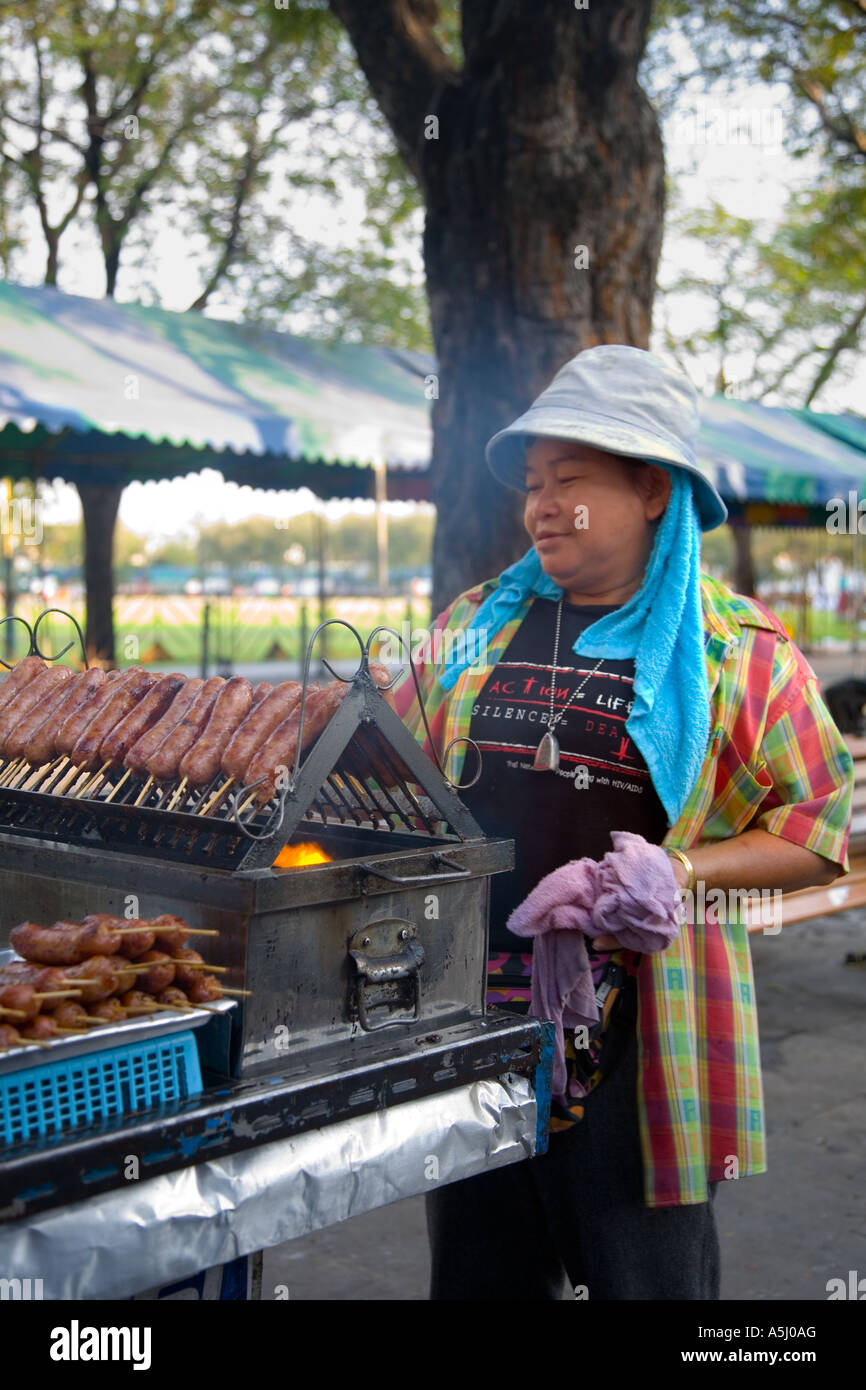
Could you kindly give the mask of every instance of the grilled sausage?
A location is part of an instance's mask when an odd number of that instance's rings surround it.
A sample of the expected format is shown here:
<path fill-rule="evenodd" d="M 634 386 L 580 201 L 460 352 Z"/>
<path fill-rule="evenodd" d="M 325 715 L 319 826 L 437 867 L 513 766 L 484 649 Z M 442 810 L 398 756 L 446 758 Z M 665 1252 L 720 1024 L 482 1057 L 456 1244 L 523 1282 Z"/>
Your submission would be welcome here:
<path fill-rule="evenodd" d="M 58 669 L 43 667 L 19 692 L 14 700 L 10 701 L 0 715 L 0 756 L 8 757 L 7 746 L 23 719 L 38 705 L 42 702 L 60 678 Z M 69 668 L 62 668 L 70 673 Z"/>
<path fill-rule="evenodd" d="M 137 775 L 143 775 L 148 769 L 150 760 L 170 733 L 174 731 L 189 711 L 205 684 L 203 678 L 195 677 L 186 681 L 177 693 L 163 716 L 132 745 L 124 758 L 124 765 Z"/>
<path fill-rule="evenodd" d="M 116 726 L 107 733 L 98 750 L 99 763 L 110 762 L 115 765 L 122 762 L 132 745 L 163 716 L 185 682 L 185 677 L 178 672 L 156 679 L 152 686 L 142 698 L 138 699 Z"/>
<path fill-rule="evenodd" d="M 82 928 L 104 931 L 107 939 L 114 939 L 117 943 L 113 950 L 103 952 L 112 955 L 121 950 L 126 957 L 135 957 L 153 948 L 155 939 L 154 932 L 138 919 L 129 919 L 108 914 L 91 914 L 82 919 Z"/>
<path fill-rule="evenodd" d="M 11 760 L 25 756 L 25 750 L 32 737 L 48 718 L 56 723 L 60 708 L 68 701 L 77 683 L 77 678 L 68 666 L 51 668 L 47 675 L 48 682 L 43 698 L 25 715 L 19 719 L 5 743 L 6 754 Z"/>
<path fill-rule="evenodd" d="M 139 989 L 132 989 L 120 995 L 120 1002 L 125 1011 L 127 1017 L 134 1017 L 138 1015 L 149 1014 L 159 1011 L 159 1007 L 155 1002 L 152 996 Z"/>
<path fill-rule="evenodd" d="M 247 773 L 247 785 L 251 785 L 263 777 L 265 783 L 255 791 L 258 801 L 267 801 L 275 794 L 277 773 L 282 766 L 291 772 L 298 752 L 298 735 L 300 724 L 300 705 L 295 712 L 277 728 L 248 766 Z M 345 697 L 349 688 L 344 682 L 334 681 L 325 687 L 308 694 L 304 716 L 302 751 L 322 732 Z"/>
<path fill-rule="evenodd" d="M 91 691 L 105 683 L 105 675 L 98 667 L 79 673 L 59 691 L 57 701 L 39 725 L 33 729 L 22 750 L 24 758 L 35 767 L 48 762 L 55 756 L 58 730 L 75 709 L 89 696 Z"/>
<path fill-rule="evenodd" d="M 203 732 L 180 762 L 178 769 L 181 778 L 187 778 L 191 785 L 201 787 L 208 785 L 218 774 L 222 755 L 234 732 L 249 712 L 252 701 L 252 684 L 243 677 L 232 677 L 226 683 L 215 702 L 211 715 Z"/>
<path fill-rule="evenodd" d="M 124 672 L 111 681 L 99 667 L 87 673 L 88 679 L 82 689 L 80 699 L 75 702 L 58 726 L 54 741 L 54 755 L 69 757 L 83 731 L 109 700 L 117 688 L 118 680 L 122 681 L 130 679 L 131 671 Z"/>
<path fill-rule="evenodd" d="M 0 685 L 0 713 L 15 699 L 20 692 L 35 676 L 38 672 L 45 669 L 45 663 L 41 658 L 34 656 L 28 656 L 16 663 Z"/>
<path fill-rule="evenodd" d="M 300 702 L 302 687 L 299 682 L 289 681 L 282 683 L 254 707 L 235 731 L 224 751 L 220 764 L 222 773 L 241 782 L 245 780 L 246 769 L 256 753 L 277 726 L 285 719 L 289 717 Z"/>
<path fill-rule="evenodd" d="M 187 713 L 173 730 L 168 734 L 159 747 L 148 759 L 147 770 L 161 786 L 177 779 L 180 762 L 195 743 L 206 726 L 211 715 L 216 701 L 227 684 L 222 677 L 213 677 L 207 680 Z"/>
<path fill-rule="evenodd" d="M 89 1017 L 112 1023 L 124 1022 L 127 1016 L 125 1010 L 119 1000 L 115 998 L 110 998 L 86 1007 L 86 1012 Z"/>
<path fill-rule="evenodd" d="M 34 922 L 26 921 L 13 927 L 9 936 L 10 945 L 26 960 L 44 966 L 77 965 L 84 959 L 77 947 L 81 928 L 74 922 L 57 922 L 53 928 L 42 926 Z"/>
<path fill-rule="evenodd" d="M 40 1014 L 19 1031 L 22 1039 L 41 1040 L 47 1040 L 57 1035 L 58 1023 L 51 1015 Z"/>
<path fill-rule="evenodd" d="M 63 974 L 70 987 L 80 991 L 81 1002 L 86 1004 L 101 1001 L 118 992 L 118 986 L 123 977 L 122 970 L 123 964 L 129 965 L 118 957 L 109 957 L 95 956 L 78 965 L 64 968 Z"/>
<path fill-rule="evenodd" d="M 254 689 L 251 710 L 254 710 L 266 697 L 270 695 L 275 688 L 272 683 L 266 681 L 258 684 Z"/>
<path fill-rule="evenodd" d="M 75 745 L 70 756 L 73 764 L 81 768 L 92 766 L 97 760 L 103 741 L 109 733 L 147 693 L 156 682 L 156 677 L 140 668 L 131 668 L 130 678 L 126 680 L 122 677 L 109 685 L 110 694 L 108 699 L 83 731 Z"/>
<path fill-rule="evenodd" d="M 42 1001 L 34 997 L 35 993 L 33 985 L 23 984 L 14 984 L 0 985 L 0 1006 L 24 1014 L 28 1018 L 33 1018 L 39 1013 Z"/>
<path fill-rule="evenodd" d="M 138 974 L 136 978 L 137 988 L 149 994 L 154 995 L 171 986 L 175 977 L 175 966 L 171 958 L 163 952 L 152 950 L 141 956 L 136 964 L 148 964 L 151 968 L 147 971 Z"/>
<path fill-rule="evenodd" d="M 0 1024 L 0 1051 L 5 1051 L 11 1048 L 24 1045 L 21 1036 L 17 1029 L 10 1025 Z"/>
<path fill-rule="evenodd" d="M 200 1004 L 219 1000 L 223 997 L 221 985 L 217 977 L 209 974 L 198 973 L 198 975 L 185 990 L 187 997 L 191 1003 Z"/>

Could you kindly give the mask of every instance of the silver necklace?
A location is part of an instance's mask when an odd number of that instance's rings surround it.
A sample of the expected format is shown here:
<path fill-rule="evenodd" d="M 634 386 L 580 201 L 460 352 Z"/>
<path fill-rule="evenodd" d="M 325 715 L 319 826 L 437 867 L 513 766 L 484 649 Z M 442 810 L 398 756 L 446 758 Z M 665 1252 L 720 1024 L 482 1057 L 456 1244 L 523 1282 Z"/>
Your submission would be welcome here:
<path fill-rule="evenodd" d="M 558 770 L 560 762 L 560 747 L 554 731 L 573 701 L 578 698 L 591 676 L 597 673 L 605 658 L 601 658 L 595 667 L 586 675 L 581 683 L 572 693 L 560 712 L 554 717 L 555 690 L 563 599 L 559 600 L 557 611 L 555 639 L 550 697 L 550 711 L 547 729 L 538 745 L 533 762 L 533 770 L 541 772 Z"/>

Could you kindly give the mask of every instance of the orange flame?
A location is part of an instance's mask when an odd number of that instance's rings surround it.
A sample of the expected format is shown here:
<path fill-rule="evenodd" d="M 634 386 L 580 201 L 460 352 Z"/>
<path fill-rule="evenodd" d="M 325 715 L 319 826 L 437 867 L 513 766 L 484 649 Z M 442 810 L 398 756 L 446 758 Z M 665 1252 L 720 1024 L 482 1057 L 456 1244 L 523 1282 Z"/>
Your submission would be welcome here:
<path fill-rule="evenodd" d="M 285 845 L 275 860 L 273 867 L 284 867 L 295 868 L 324 863 L 332 862 L 332 858 L 320 846 L 313 842 L 304 842 L 296 845 Z"/>

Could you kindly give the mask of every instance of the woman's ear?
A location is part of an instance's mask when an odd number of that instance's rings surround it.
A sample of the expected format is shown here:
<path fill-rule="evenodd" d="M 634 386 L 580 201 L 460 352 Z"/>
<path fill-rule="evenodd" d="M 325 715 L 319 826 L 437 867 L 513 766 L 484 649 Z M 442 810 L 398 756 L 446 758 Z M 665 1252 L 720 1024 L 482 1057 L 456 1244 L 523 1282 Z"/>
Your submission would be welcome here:
<path fill-rule="evenodd" d="M 641 490 L 644 497 L 645 508 L 647 520 L 652 521 L 657 520 L 664 512 L 670 499 L 672 488 L 672 479 L 668 470 L 657 465 L 647 464 L 644 470 L 643 486 Z"/>

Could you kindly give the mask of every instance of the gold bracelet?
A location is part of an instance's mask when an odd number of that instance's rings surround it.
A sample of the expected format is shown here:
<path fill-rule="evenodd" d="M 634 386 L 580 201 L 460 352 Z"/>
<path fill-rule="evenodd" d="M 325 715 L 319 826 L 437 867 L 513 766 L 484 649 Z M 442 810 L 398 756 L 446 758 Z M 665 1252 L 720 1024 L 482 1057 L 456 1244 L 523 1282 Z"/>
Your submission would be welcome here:
<path fill-rule="evenodd" d="M 688 880 L 685 891 L 691 892 L 693 896 L 696 888 L 696 875 L 694 867 L 689 858 L 680 849 L 672 847 L 664 847 L 667 854 L 679 860 L 685 866 L 688 876 Z"/>

